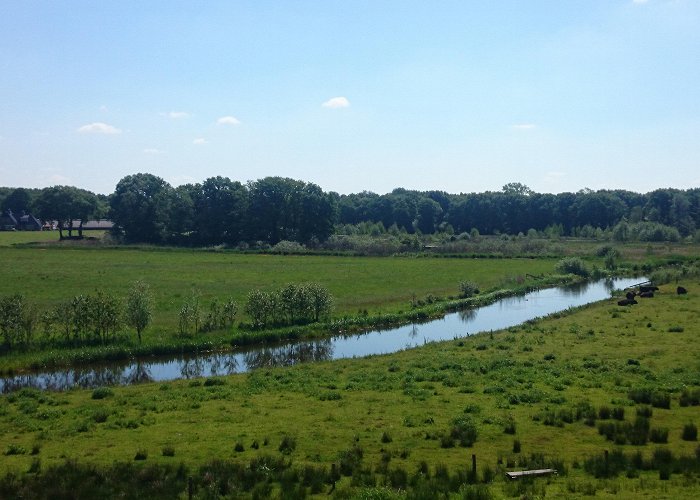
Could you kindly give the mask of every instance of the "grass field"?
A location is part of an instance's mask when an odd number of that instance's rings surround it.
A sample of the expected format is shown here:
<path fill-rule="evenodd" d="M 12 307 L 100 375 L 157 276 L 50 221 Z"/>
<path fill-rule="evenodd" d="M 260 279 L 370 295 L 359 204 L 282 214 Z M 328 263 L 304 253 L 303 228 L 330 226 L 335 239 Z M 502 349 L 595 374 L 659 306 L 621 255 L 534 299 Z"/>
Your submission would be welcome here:
<path fill-rule="evenodd" d="M 76 390 L 65 393 L 40 393 L 28 390 L 0 399 L 0 467 L 4 470 L 27 471 L 38 458 L 43 467 L 69 459 L 107 466 L 115 461 L 132 463 L 138 451 L 148 457 L 141 464 L 183 463 L 192 468 L 214 458 L 246 462 L 262 454 L 282 457 L 298 466 L 330 467 L 350 450 L 362 449 L 362 467 L 373 469 L 378 486 L 395 483 L 398 470 L 413 475 L 425 462 L 431 475 L 443 466 L 452 473 L 469 467 L 471 453 L 478 457 L 480 473 L 531 463 L 533 453 L 561 469 L 559 476 L 515 487 L 496 475 L 488 488 L 495 497 L 528 495 L 553 497 L 696 498 L 700 493 L 699 471 L 670 474 L 670 480 L 661 480 L 659 470 L 643 470 L 599 480 L 583 470 L 586 458 L 619 449 L 631 455 L 638 451 L 646 461 L 659 449 L 669 449 L 674 456 L 696 457 L 698 442 L 680 439 L 686 424 L 700 424 L 700 406 L 679 406 L 681 391 L 700 389 L 700 293 L 700 282 L 683 283 L 691 292 L 686 296 L 675 296 L 675 287 L 667 286 L 656 297 L 631 308 L 619 308 L 611 301 L 590 306 L 572 314 L 541 320 L 505 331 L 437 344 L 386 356 L 258 371 L 211 381 L 184 381 L 112 389 L 104 399 L 94 399 L 95 392 Z M 667 443 L 638 445 L 613 443 L 598 433 L 597 426 L 606 422 L 635 422 L 637 409 L 649 407 L 630 400 L 632 390 L 645 388 L 670 397 L 670 409 L 652 407 L 651 429 L 667 429 Z M 475 424 L 479 436 L 471 448 L 441 446 L 441 440 L 457 417 L 469 417 Z M 596 418 L 591 426 L 575 415 L 578 409 L 590 407 L 597 418 L 603 407 L 624 412 L 623 421 Z M 364 489 L 346 476 L 338 482 L 336 493 L 348 497 Z M 279 450 L 282 441 L 296 445 L 283 456 Z M 512 453 L 515 439 L 521 443 L 521 452 Z"/>
<path fill-rule="evenodd" d="M 232 296 L 242 307 L 249 291 L 257 288 L 270 290 L 292 282 L 316 281 L 326 285 L 336 299 L 335 315 L 356 314 L 359 310 L 393 312 L 407 308 L 414 293 L 419 299 L 428 294 L 440 296 L 457 295 L 460 280 L 473 280 L 483 289 L 493 288 L 526 273 L 537 274 L 551 273 L 557 260 L 515 259 L 447 259 L 390 257 L 289 256 L 179 250 L 62 247 L 58 248 L 16 248 L 0 247 L 0 295 L 22 293 L 41 308 L 48 307 L 82 293 L 94 293 L 98 288 L 124 297 L 134 281 L 141 279 L 150 284 L 155 298 L 154 324 L 150 332 L 173 333 L 177 327 L 177 312 L 192 289 L 201 292 L 204 305 L 213 298 L 225 299 Z"/>

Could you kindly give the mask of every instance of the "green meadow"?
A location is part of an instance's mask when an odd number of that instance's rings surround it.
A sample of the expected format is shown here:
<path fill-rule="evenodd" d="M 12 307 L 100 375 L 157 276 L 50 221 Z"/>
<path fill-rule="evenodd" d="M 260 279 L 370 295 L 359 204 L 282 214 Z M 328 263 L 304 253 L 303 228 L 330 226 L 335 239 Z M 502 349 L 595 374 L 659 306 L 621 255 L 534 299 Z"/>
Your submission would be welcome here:
<path fill-rule="evenodd" d="M 113 470 L 115 462 L 158 470 L 179 464 L 196 477 L 194 487 L 202 499 L 207 482 L 198 475 L 215 460 L 248 464 L 260 459 L 299 471 L 310 468 L 327 473 L 334 465 L 345 468 L 335 484 L 334 494 L 347 498 L 392 498 L 421 484 L 416 478 L 448 478 L 470 470 L 472 453 L 477 456 L 476 484 L 453 495 L 481 494 L 496 497 L 550 497 L 695 498 L 700 495 L 697 436 L 687 435 L 687 427 L 700 425 L 700 347 L 696 341 L 700 332 L 700 282 L 684 283 L 691 293 L 679 297 L 671 285 L 632 308 L 620 308 L 612 300 L 502 331 L 427 346 L 390 355 L 257 371 L 229 377 L 55 393 L 24 390 L 0 399 L 1 467 L 32 479 L 35 473 L 72 460 Z M 512 483 L 502 478 L 504 469 L 557 467 L 559 475 L 532 481 Z M 623 469 L 606 477 L 594 477 L 595 459 L 601 460 L 606 449 L 617 461 L 621 455 L 631 457 Z M 267 494 L 281 496 L 290 483 L 300 495 L 312 495 L 312 485 L 304 486 L 301 471 L 297 479 L 269 479 Z M 464 447 L 453 429 L 460 422 L 473 428 L 477 439 Z M 238 486 L 229 491 L 245 497 L 254 494 Z M 315 488 L 323 496 L 332 487 L 330 483 Z M 640 420 L 647 427 L 643 440 L 637 431 Z"/>
<path fill-rule="evenodd" d="M 536 275 L 552 272 L 557 259 L 465 259 L 405 257 L 365 257 L 313 255 L 288 256 L 195 250 L 142 248 L 84 248 L 80 246 L 17 248 L 0 246 L 0 295 L 21 293 L 40 307 L 49 307 L 78 295 L 102 290 L 123 297 L 135 280 L 144 280 L 150 285 L 155 301 L 153 325 L 146 332 L 146 339 L 151 335 L 167 336 L 176 334 L 179 308 L 193 290 L 200 293 L 203 306 L 214 297 L 223 300 L 231 297 L 240 304 L 240 317 L 248 294 L 253 289 L 271 290 L 292 282 L 319 282 L 327 286 L 335 299 L 334 315 L 383 312 L 390 313 L 408 309 L 412 297 L 423 298 L 429 294 L 441 297 L 457 295 L 459 281 L 471 280 L 485 290 L 503 286 L 528 273 Z"/>
<path fill-rule="evenodd" d="M 700 494 L 700 448 L 696 437 L 700 418 L 700 321 L 700 282 L 677 265 L 671 275 L 690 291 L 676 296 L 676 282 L 631 308 L 619 307 L 613 299 L 497 332 L 428 345 L 390 355 L 270 369 L 232 376 L 62 392 L 20 391 L 0 397 L 0 498 L 68 497 L 187 498 L 190 487 L 194 498 L 297 498 L 334 496 L 338 498 L 614 498 L 697 498 Z M 21 293 L 40 309 L 98 289 L 122 297 L 136 279 L 149 282 L 155 299 L 154 320 L 143 338 L 146 349 L 177 344 L 177 311 L 194 289 L 203 301 L 232 298 L 241 305 L 238 320 L 246 320 L 242 307 L 250 289 L 272 290 L 291 282 L 321 282 L 335 296 L 334 318 L 408 314 L 414 301 L 445 301 L 457 295 L 459 281 L 472 280 L 483 292 L 528 286 L 533 275 L 552 276 L 559 258 L 442 258 L 427 256 L 362 257 L 351 256 L 246 254 L 227 251 L 105 246 L 92 242 L 59 244 L 0 234 L 0 296 Z M 662 263 L 683 262 L 698 253 L 695 245 L 619 246 L 625 267 L 648 271 Z M 42 356 L 63 356 L 56 351 L 2 354 L 0 364 L 6 371 L 44 363 Z M 597 243 L 566 241 L 563 255 L 582 255 L 590 266 L 602 266 Z M 514 482 L 504 479 L 504 470 L 557 468 L 557 476 Z M 190 341 L 224 345 L 238 334 L 234 330 L 202 333 Z M 91 358 L 87 348 L 69 350 L 65 365 Z M 134 338 L 118 340 L 119 345 L 134 345 Z"/>

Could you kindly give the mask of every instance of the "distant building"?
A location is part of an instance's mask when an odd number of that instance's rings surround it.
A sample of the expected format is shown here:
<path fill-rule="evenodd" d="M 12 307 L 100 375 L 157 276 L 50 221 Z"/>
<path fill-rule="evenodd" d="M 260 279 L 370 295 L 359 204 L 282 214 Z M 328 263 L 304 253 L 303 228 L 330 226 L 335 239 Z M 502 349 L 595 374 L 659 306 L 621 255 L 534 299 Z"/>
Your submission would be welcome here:
<path fill-rule="evenodd" d="M 0 230 L 7 231 L 13 231 L 17 230 L 22 231 L 42 231 L 42 223 L 32 215 L 24 213 L 20 216 L 13 214 L 11 210 L 7 210 L 4 214 L 0 215 Z"/>
<path fill-rule="evenodd" d="M 111 220 L 103 219 L 97 220 L 86 220 L 82 226 L 82 230 L 110 230 L 114 228 L 114 224 Z M 81 221 L 79 220 L 72 220 L 73 228 L 77 228 L 80 227 Z"/>
<path fill-rule="evenodd" d="M 17 229 L 23 231 L 42 231 L 42 223 L 36 218 L 30 214 L 25 214 L 17 219 Z"/>
<path fill-rule="evenodd" d="M 12 231 L 16 230 L 17 226 L 17 220 L 14 216 L 11 210 L 7 210 L 6 212 L 0 215 L 0 230 L 5 231 Z"/>

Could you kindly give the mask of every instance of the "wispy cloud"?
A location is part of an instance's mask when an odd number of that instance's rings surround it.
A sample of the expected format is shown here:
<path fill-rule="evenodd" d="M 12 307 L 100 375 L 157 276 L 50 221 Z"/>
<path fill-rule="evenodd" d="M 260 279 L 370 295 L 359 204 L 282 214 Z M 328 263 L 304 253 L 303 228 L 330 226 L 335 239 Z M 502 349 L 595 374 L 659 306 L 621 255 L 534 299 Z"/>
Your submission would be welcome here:
<path fill-rule="evenodd" d="M 179 119 L 186 118 L 190 116 L 190 113 L 182 111 L 172 111 L 165 113 L 161 113 L 162 116 L 165 116 L 171 119 Z"/>
<path fill-rule="evenodd" d="M 328 108 L 333 109 L 346 108 L 350 106 L 349 100 L 346 97 L 340 96 L 338 97 L 334 97 L 322 103 L 322 106 Z"/>
<path fill-rule="evenodd" d="M 82 126 L 77 129 L 77 132 L 84 134 L 105 134 L 110 135 L 119 134 L 123 131 L 113 126 L 102 122 L 96 122 L 88 124 Z"/>
<path fill-rule="evenodd" d="M 217 120 L 217 124 L 222 125 L 231 125 L 235 126 L 240 124 L 241 123 L 238 119 L 234 117 L 229 115 L 230 116 L 224 116 L 222 117 Z"/>
<path fill-rule="evenodd" d="M 196 138 L 193 140 L 193 144 L 196 145 L 203 145 L 208 143 L 208 141 L 206 139 L 202 138 Z"/>
<path fill-rule="evenodd" d="M 512 128 L 516 130 L 532 130 L 538 127 L 534 124 L 530 123 L 523 123 L 521 124 L 516 124 L 512 125 Z"/>
<path fill-rule="evenodd" d="M 147 148 L 143 150 L 144 155 L 145 154 L 152 155 L 158 155 L 164 153 L 164 151 L 156 148 Z"/>

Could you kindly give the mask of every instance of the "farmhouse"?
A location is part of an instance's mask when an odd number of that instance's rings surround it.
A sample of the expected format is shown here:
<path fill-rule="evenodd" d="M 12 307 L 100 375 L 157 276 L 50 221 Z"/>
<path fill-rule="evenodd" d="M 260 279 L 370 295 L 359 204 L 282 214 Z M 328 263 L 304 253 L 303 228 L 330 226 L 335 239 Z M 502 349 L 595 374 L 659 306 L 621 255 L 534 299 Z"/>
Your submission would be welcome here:
<path fill-rule="evenodd" d="M 20 216 L 14 215 L 11 210 L 8 210 L 0 216 L 0 230 L 7 231 L 19 230 L 22 231 L 38 231 L 42 230 L 42 225 L 40 221 L 32 215 L 24 213 Z"/>

